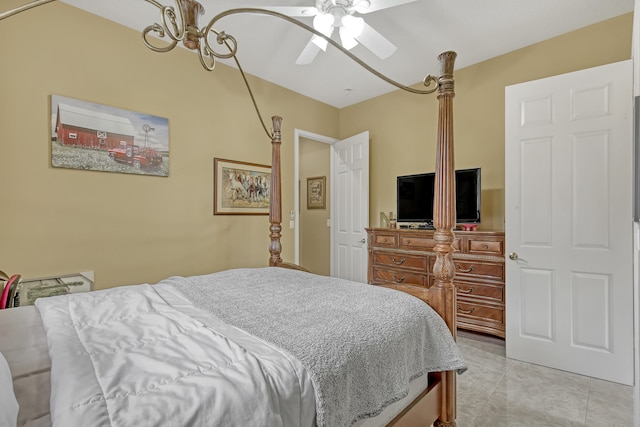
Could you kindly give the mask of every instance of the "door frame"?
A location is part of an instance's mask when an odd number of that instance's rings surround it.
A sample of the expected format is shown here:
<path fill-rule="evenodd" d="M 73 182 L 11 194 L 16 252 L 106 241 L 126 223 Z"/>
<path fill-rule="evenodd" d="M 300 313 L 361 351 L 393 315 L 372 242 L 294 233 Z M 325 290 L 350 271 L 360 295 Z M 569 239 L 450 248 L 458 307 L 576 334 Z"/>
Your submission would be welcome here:
<path fill-rule="evenodd" d="M 295 128 L 294 131 L 294 218 L 294 263 L 299 265 L 300 259 L 300 165 L 299 163 L 301 138 L 328 144 L 331 146 L 330 155 L 330 180 L 329 190 L 330 218 L 333 224 L 335 204 L 333 199 L 334 197 L 334 144 L 340 140 L 338 139 Z M 334 261 L 333 252 L 334 234 L 333 227 L 331 227 L 330 234 L 330 273 L 333 277 L 334 271 Z"/>

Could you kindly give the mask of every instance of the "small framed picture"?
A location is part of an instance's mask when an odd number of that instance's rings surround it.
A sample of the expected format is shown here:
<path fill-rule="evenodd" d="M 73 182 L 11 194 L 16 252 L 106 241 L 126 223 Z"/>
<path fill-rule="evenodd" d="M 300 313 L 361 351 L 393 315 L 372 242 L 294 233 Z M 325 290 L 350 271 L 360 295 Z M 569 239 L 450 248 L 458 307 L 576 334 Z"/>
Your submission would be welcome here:
<path fill-rule="evenodd" d="M 214 215 L 269 215 L 271 166 L 244 162 L 214 158 Z"/>
<path fill-rule="evenodd" d="M 326 176 L 320 177 L 313 177 L 307 178 L 307 209 L 325 209 L 326 197 Z"/>

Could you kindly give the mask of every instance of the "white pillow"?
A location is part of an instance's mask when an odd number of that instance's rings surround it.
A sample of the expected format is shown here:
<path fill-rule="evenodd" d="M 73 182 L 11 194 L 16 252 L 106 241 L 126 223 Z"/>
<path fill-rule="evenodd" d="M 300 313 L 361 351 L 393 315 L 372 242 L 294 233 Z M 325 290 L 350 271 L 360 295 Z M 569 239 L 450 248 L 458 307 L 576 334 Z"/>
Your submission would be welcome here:
<path fill-rule="evenodd" d="M 15 427 L 17 423 L 18 410 L 19 406 L 14 393 L 12 378 L 8 363 L 1 352 L 0 354 L 0 427 Z"/>

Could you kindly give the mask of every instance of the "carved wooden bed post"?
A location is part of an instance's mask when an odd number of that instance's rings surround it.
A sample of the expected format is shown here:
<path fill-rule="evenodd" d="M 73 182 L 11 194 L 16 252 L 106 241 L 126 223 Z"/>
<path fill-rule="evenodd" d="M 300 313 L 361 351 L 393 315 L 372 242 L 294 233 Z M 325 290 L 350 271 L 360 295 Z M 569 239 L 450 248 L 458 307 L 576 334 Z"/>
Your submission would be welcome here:
<path fill-rule="evenodd" d="M 439 57 L 441 69 L 438 90 L 439 111 L 438 136 L 436 155 L 435 187 L 434 202 L 434 239 L 436 243 L 434 250 L 436 257 L 434 268 L 435 283 L 431 290 L 432 298 L 436 300 L 435 307 L 440 307 L 440 314 L 448 325 L 455 339 L 456 336 L 456 290 L 453 280 L 455 272 L 455 267 L 452 259 L 455 221 L 456 216 L 455 193 L 453 129 L 453 108 L 454 88 L 453 69 L 456 56 L 456 52 L 444 52 Z M 435 426 L 455 426 L 456 412 L 456 373 L 452 371 L 442 373 L 443 394 L 441 415 L 440 419 L 436 421 Z"/>
<path fill-rule="evenodd" d="M 270 231 L 270 238 L 271 240 L 269 248 L 270 255 L 269 265 L 272 266 L 282 263 L 281 254 L 282 247 L 280 240 L 282 227 L 281 226 L 281 162 L 280 157 L 281 135 L 281 129 L 282 117 L 273 115 L 272 120 L 273 127 L 272 144 L 272 164 L 270 190 L 270 205 L 269 209 Z"/>

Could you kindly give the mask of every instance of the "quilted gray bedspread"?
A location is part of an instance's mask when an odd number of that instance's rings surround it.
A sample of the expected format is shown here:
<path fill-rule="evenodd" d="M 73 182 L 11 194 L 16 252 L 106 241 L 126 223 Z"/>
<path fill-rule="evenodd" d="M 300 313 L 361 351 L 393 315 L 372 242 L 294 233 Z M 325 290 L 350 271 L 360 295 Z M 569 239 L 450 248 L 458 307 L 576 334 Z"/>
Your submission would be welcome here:
<path fill-rule="evenodd" d="M 464 369 L 464 361 L 443 320 L 425 303 L 407 294 L 389 289 L 291 270 L 270 267 L 266 268 L 230 270 L 202 276 L 172 277 L 160 283 L 170 283 L 197 306 L 214 314 L 226 322 L 274 344 L 296 356 L 309 372 L 315 389 L 317 426 L 348 426 L 360 419 L 377 415 L 388 405 L 404 397 L 408 392 L 409 381 L 430 371 Z"/>

